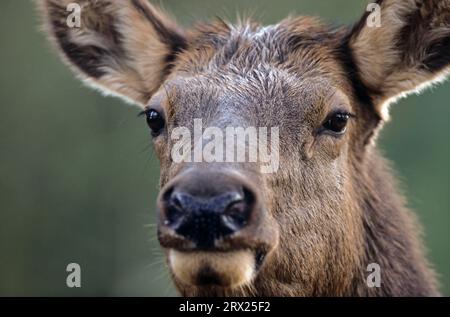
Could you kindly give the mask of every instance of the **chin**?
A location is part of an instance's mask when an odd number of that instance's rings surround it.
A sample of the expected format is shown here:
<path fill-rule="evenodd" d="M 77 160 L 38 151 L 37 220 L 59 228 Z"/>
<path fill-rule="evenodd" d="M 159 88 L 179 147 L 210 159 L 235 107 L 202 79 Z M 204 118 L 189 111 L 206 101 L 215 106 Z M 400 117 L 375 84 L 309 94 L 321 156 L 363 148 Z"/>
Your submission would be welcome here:
<path fill-rule="evenodd" d="M 202 296 L 211 296 L 228 293 L 245 288 L 246 286 L 250 285 L 256 274 L 256 262 L 254 253 L 249 250 L 242 250 L 221 252 L 217 251 L 178 251 L 171 248 L 168 252 L 168 261 L 171 272 L 174 277 L 176 284 L 187 291 L 181 293 Z"/>

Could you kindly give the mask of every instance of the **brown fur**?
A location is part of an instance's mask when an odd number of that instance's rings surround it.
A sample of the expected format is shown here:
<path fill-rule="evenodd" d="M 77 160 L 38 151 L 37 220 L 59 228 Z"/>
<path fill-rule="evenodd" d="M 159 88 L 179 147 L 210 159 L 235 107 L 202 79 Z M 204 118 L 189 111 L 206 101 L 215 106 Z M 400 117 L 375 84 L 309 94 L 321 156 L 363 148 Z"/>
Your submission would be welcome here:
<path fill-rule="evenodd" d="M 240 296 L 431 296 L 439 294 L 435 276 L 424 256 L 418 227 L 412 213 L 406 209 L 404 198 L 400 195 L 388 164 L 377 151 L 375 143 L 377 134 L 387 116 L 387 106 L 393 99 L 441 79 L 450 70 L 450 6 L 448 0 L 378 0 L 382 10 L 382 27 L 370 28 L 365 24 L 366 15 L 352 28 L 330 28 L 314 18 L 289 18 L 276 25 L 265 27 L 249 22 L 233 25 L 220 21 L 196 26 L 192 31 L 182 32 L 155 8 L 144 1 L 83 1 L 86 10 L 82 30 L 68 30 L 63 23 L 66 12 L 61 4 L 70 1 L 40 0 L 50 36 L 71 66 L 92 82 L 147 107 L 156 107 L 165 113 L 167 124 L 165 132 L 153 141 L 161 163 L 161 188 L 166 188 L 189 167 L 198 173 L 188 180 L 192 186 L 210 186 L 227 183 L 209 171 L 235 171 L 258 192 L 259 210 L 248 229 L 221 244 L 224 250 L 247 248 L 256 253 L 262 245 L 266 257 L 253 280 L 239 287 L 200 286 L 186 285 L 174 275 L 174 280 L 181 294 L 189 296 L 229 295 Z M 260 174 L 257 167 L 246 164 L 206 167 L 178 165 L 170 161 L 170 130 L 177 126 L 192 126 L 193 118 L 202 118 L 205 125 L 224 127 L 230 124 L 280 127 L 280 169 L 274 174 Z M 342 107 L 356 116 L 349 124 L 346 134 L 338 138 L 318 133 L 318 129 L 329 113 Z M 377 262 L 381 267 L 381 288 L 368 288 L 366 266 Z M 167 250 L 190 248 L 166 232 L 160 222 L 160 242 Z"/>

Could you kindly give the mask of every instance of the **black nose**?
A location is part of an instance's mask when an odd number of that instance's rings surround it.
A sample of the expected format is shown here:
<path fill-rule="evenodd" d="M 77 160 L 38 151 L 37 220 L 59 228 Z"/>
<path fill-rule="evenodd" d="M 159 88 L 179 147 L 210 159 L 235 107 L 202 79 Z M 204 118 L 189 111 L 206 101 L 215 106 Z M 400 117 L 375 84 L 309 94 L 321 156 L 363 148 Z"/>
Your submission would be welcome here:
<path fill-rule="evenodd" d="M 195 243 L 197 248 L 204 249 L 208 249 L 213 248 L 216 240 L 232 234 L 240 230 L 247 225 L 250 215 L 254 199 L 253 193 L 243 187 L 241 191 L 230 191 L 211 197 L 198 197 L 185 192 L 174 189 L 170 190 L 164 195 L 165 207 L 165 216 L 164 225 L 170 227 L 179 235 Z"/>

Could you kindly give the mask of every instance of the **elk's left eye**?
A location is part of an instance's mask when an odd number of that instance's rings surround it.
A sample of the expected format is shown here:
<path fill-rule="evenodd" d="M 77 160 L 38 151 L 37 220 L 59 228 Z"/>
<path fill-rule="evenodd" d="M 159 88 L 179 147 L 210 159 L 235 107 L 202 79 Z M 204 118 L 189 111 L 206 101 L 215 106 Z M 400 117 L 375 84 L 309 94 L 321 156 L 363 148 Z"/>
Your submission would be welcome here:
<path fill-rule="evenodd" d="M 163 116 L 157 111 L 154 109 L 150 109 L 146 111 L 145 112 L 146 120 L 148 125 L 152 132 L 152 135 L 155 136 L 159 135 L 163 129 L 165 125 L 165 121 Z"/>
<path fill-rule="evenodd" d="M 351 115 L 349 113 L 339 112 L 333 114 L 327 118 L 327 119 L 323 124 L 323 128 L 336 134 L 343 134 L 346 130 L 348 121 Z"/>

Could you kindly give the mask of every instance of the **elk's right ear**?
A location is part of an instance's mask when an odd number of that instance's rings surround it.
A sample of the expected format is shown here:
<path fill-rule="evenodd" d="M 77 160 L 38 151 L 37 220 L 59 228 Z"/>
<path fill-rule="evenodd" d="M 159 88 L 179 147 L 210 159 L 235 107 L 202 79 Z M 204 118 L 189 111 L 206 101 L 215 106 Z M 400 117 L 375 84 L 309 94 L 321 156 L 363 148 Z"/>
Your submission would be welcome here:
<path fill-rule="evenodd" d="M 155 91 L 159 88 L 169 73 L 178 53 L 186 48 L 186 40 L 183 34 L 176 25 L 145 0 L 79 0 L 75 2 L 71 0 L 36 0 L 45 20 L 46 31 L 60 52 L 64 60 L 70 65 L 72 69 L 91 85 L 98 87 L 105 91 L 122 97 L 137 104 L 144 105 Z M 70 20 L 77 11 L 70 11 L 72 2 L 79 6 L 79 17 L 80 25 L 71 25 Z"/>

